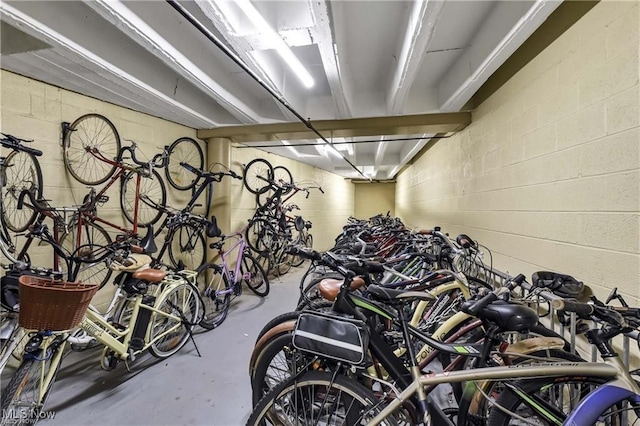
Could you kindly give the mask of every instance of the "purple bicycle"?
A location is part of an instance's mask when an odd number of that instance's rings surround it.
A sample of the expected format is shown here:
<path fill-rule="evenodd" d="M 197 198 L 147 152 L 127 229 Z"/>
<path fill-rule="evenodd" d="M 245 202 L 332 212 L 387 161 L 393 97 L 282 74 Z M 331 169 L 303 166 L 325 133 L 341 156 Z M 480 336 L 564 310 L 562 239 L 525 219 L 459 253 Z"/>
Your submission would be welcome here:
<path fill-rule="evenodd" d="M 267 275 L 259 263 L 252 255 L 244 238 L 246 229 L 224 236 L 218 227 L 216 234 L 210 236 L 220 238 L 220 240 L 209 245 L 213 249 L 217 249 L 221 262 L 217 263 L 208 262 L 197 269 L 198 274 L 197 283 L 200 294 L 204 304 L 204 316 L 200 323 L 203 328 L 210 330 L 219 326 L 226 318 L 232 297 L 239 297 L 242 293 L 244 284 L 259 297 L 265 297 L 269 292 L 270 287 Z M 225 243 L 229 247 L 225 249 Z"/>

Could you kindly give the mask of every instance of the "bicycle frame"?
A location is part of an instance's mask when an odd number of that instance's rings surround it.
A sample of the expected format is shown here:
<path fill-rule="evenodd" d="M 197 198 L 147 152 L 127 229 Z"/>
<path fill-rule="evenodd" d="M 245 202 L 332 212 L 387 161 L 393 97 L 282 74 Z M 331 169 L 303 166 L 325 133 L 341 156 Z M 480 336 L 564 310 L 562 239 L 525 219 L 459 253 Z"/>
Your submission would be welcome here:
<path fill-rule="evenodd" d="M 133 229 L 130 230 L 103 219 L 98 216 L 93 214 L 87 210 L 79 209 L 77 229 L 78 229 L 76 243 L 78 246 L 81 241 L 81 229 L 84 216 L 90 222 L 97 222 L 105 224 L 129 235 L 137 235 L 138 231 L 138 226 L 139 194 L 141 178 L 140 173 L 136 173 L 136 194 L 134 203 L 133 222 Z M 129 166 L 120 162 L 111 160 L 101 155 L 97 155 L 92 149 L 90 153 L 100 160 L 118 169 L 103 188 L 95 195 L 97 200 L 106 193 L 108 189 L 128 171 L 136 172 L 140 168 L 133 166 Z"/>
<path fill-rule="evenodd" d="M 242 235 L 243 230 L 229 235 L 227 237 L 237 238 L 236 240 L 229 249 L 225 250 L 220 249 L 219 251 L 222 261 L 222 270 L 228 281 L 234 285 L 241 281 L 240 273 L 242 264 L 242 261 L 247 245 Z M 232 272 L 228 265 L 227 259 L 236 249 L 237 251 L 236 260 L 234 268 Z M 228 290 L 224 290 L 218 294 L 222 295 L 232 292 L 234 287 Z"/>
<path fill-rule="evenodd" d="M 458 383 L 468 381 L 495 380 L 511 380 L 527 378 L 573 376 L 599 377 L 617 380 L 603 385 L 589 395 L 579 403 L 565 423 L 571 425 L 577 425 L 594 424 L 601 413 L 613 404 L 629 397 L 640 403 L 640 389 L 637 385 L 629 376 L 621 360 L 617 358 L 606 358 L 603 363 L 546 363 L 521 366 L 493 367 L 463 371 L 432 373 L 418 376 L 405 390 L 400 393 L 370 421 L 368 425 L 378 425 L 388 416 L 401 407 L 402 403 L 421 391 L 426 386 L 434 386 L 445 383 Z M 423 421 L 427 424 L 431 424 L 428 416 Z"/>

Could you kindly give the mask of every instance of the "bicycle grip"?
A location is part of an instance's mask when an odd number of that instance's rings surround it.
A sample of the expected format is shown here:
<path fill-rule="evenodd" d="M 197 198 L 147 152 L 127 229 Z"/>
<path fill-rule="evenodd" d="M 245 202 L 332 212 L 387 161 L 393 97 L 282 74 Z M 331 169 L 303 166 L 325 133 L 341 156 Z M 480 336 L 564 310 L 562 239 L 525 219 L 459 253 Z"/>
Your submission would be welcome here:
<path fill-rule="evenodd" d="M 490 293 L 473 303 L 469 305 L 467 303 L 463 304 L 461 310 L 469 315 L 476 316 L 481 310 L 489 305 L 498 299 L 498 295 L 494 292 L 490 292 Z"/>
<path fill-rule="evenodd" d="M 587 319 L 593 314 L 594 310 L 594 305 L 578 302 L 571 301 L 563 299 L 554 299 L 552 302 L 552 307 L 558 311 L 571 312 L 576 313 L 579 317 Z"/>
<path fill-rule="evenodd" d="M 239 180 L 242 180 L 242 177 L 235 173 L 234 171 L 230 170 L 229 174 L 230 174 L 231 177 Z"/>

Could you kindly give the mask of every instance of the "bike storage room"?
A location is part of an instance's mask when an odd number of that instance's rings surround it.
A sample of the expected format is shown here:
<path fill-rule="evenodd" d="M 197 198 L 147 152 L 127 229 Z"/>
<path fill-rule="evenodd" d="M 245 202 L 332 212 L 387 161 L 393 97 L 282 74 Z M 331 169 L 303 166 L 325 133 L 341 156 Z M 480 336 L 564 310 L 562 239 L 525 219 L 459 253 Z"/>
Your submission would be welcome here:
<path fill-rule="evenodd" d="M 103 426 L 234 425 L 640 426 L 640 3 L 636 0 L 72 0 L 0 1 L 0 425 Z"/>

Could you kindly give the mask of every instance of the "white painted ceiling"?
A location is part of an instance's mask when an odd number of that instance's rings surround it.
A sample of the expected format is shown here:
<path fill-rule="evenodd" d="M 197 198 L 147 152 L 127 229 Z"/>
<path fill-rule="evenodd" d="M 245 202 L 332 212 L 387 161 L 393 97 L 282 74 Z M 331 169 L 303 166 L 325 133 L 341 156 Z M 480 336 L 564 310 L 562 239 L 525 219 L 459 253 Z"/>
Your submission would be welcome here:
<path fill-rule="evenodd" d="M 275 51 L 274 42 L 262 29 L 258 29 L 239 8 L 240 0 L 222 2 L 199 0 L 179 3 L 241 59 L 259 77 L 303 117 L 318 120 L 459 111 L 489 76 L 531 35 L 561 1 L 443 1 L 425 0 L 403 1 L 327 1 L 323 0 L 253 1 L 254 7 L 292 50 L 315 82 L 307 89 Z M 94 0 L 90 1 L 3 1 L 0 5 L 3 32 L 1 68 L 198 129 L 266 123 L 295 122 L 295 117 L 166 1 L 145 1 Z M 333 139 L 336 148 L 369 178 L 390 179 L 428 142 L 428 134 Z M 363 177 L 337 154 L 316 140 L 249 143 L 351 178 Z M 416 139 L 382 142 L 387 139 Z"/>

